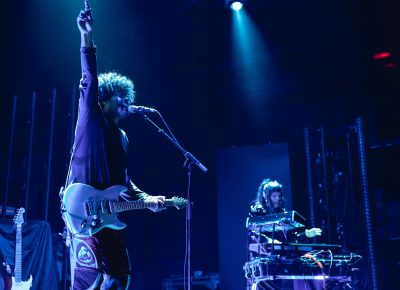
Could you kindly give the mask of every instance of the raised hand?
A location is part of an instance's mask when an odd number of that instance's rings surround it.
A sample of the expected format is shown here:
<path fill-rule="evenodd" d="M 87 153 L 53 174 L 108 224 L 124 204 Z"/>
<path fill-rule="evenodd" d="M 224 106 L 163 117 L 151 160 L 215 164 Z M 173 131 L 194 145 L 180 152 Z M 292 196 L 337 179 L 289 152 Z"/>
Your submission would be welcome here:
<path fill-rule="evenodd" d="M 80 12 L 77 18 L 77 24 L 80 31 L 86 33 L 91 32 L 93 28 L 93 24 L 94 22 L 91 13 L 91 8 L 87 8 L 90 7 L 85 5 L 85 9 L 80 11 Z"/>
<path fill-rule="evenodd" d="M 85 9 L 80 11 L 80 12 L 77 18 L 77 25 L 81 33 L 81 46 L 84 47 L 89 47 L 93 46 L 92 33 L 94 21 L 91 14 L 91 9 L 87 0 L 85 0 Z"/>

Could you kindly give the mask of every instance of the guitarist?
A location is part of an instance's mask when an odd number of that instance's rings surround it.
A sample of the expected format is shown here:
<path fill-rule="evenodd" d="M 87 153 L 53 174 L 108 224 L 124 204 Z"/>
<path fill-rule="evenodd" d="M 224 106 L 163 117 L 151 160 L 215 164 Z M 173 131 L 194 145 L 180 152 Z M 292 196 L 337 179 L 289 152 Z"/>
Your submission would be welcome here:
<path fill-rule="evenodd" d="M 129 191 L 123 197 L 127 199 L 142 199 L 153 204 L 150 209 L 155 212 L 162 210 L 164 206 L 165 197 L 148 195 L 142 191 L 131 182 L 127 175 L 127 150 L 128 140 L 125 132 L 118 127 L 119 122 L 129 114 L 126 108 L 134 102 L 135 95 L 133 82 L 127 77 L 114 72 L 110 72 L 97 75 L 96 48 L 92 38 L 94 23 L 89 6 L 86 0 L 85 9 L 80 12 L 77 18 L 77 24 L 81 37 L 81 60 L 82 78 L 80 82 L 80 94 L 78 116 L 75 133 L 75 138 L 70 161 L 70 166 L 66 182 L 66 187 L 73 183 L 80 183 L 87 184 L 101 190 L 105 189 L 113 185 L 123 185 L 128 187 Z M 72 236 L 70 244 L 71 277 L 72 289 L 128 289 L 130 277 L 130 270 L 129 259 L 126 248 L 126 241 L 122 231 L 105 228 L 90 237 Z"/>

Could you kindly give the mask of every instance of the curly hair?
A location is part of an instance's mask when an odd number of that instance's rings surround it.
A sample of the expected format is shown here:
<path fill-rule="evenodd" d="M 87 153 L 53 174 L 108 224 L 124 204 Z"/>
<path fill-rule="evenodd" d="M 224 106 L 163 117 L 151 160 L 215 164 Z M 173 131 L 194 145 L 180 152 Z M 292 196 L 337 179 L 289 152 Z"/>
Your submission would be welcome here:
<path fill-rule="evenodd" d="M 256 199 L 256 203 L 259 203 L 266 207 L 266 208 L 271 209 L 273 208 L 270 197 L 273 192 L 280 192 L 281 194 L 281 198 L 279 206 L 279 208 L 284 208 L 285 203 L 282 186 L 278 181 L 269 179 L 264 179 L 261 183 L 258 189 Z"/>
<path fill-rule="evenodd" d="M 127 77 L 123 75 L 116 72 L 109 72 L 103 73 L 98 75 L 99 102 L 109 101 L 113 96 L 120 96 L 125 99 L 126 99 L 129 104 L 133 104 L 135 100 L 135 96 L 134 85 L 132 81 Z"/>

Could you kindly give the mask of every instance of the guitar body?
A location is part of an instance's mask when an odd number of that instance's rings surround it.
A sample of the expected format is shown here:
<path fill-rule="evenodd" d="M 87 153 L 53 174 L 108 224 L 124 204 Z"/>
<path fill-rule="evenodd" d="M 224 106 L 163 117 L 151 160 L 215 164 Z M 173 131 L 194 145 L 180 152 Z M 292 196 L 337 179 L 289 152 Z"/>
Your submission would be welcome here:
<path fill-rule="evenodd" d="M 30 277 L 28 281 L 23 281 L 17 282 L 15 278 L 16 277 L 12 277 L 12 286 L 11 290 L 21 290 L 30 289 L 32 286 L 32 275 L 30 275 Z"/>
<path fill-rule="evenodd" d="M 70 232 L 75 235 L 88 236 L 93 235 L 105 227 L 117 230 L 120 230 L 126 227 L 126 224 L 119 221 L 116 212 L 111 212 L 106 209 L 111 201 L 118 201 L 120 193 L 126 191 L 126 187 L 118 185 L 110 187 L 105 190 L 98 190 L 91 186 L 79 183 L 75 183 L 68 186 L 64 193 L 62 201 L 66 211 L 65 218 Z M 88 212 L 88 204 L 92 203 L 92 202 L 104 205 L 102 210 L 96 210 L 94 215 Z"/>

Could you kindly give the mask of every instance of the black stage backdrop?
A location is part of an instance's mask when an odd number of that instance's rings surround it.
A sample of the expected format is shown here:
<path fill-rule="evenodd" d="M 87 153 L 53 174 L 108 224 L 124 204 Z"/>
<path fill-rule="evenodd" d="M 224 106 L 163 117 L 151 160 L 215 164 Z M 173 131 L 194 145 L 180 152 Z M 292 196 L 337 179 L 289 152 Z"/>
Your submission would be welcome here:
<path fill-rule="evenodd" d="M 246 282 L 244 276 L 243 266 L 247 260 L 247 230 L 245 225 L 251 201 L 255 199 L 256 193 L 259 185 L 264 178 L 276 179 L 283 185 L 284 189 L 287 209 L 291 209 L 292 203 L 288 143 L 278 143 L 254 146 L 236 147 L 220 150 L 217 156 L 217 171 L 218 179 L 217 183 L 218 191 L 219 265 L 221 280 L 220 290 L 240 290 L 245 289 Z M 297 209 L 303 214 L 304 210 Z"/>

